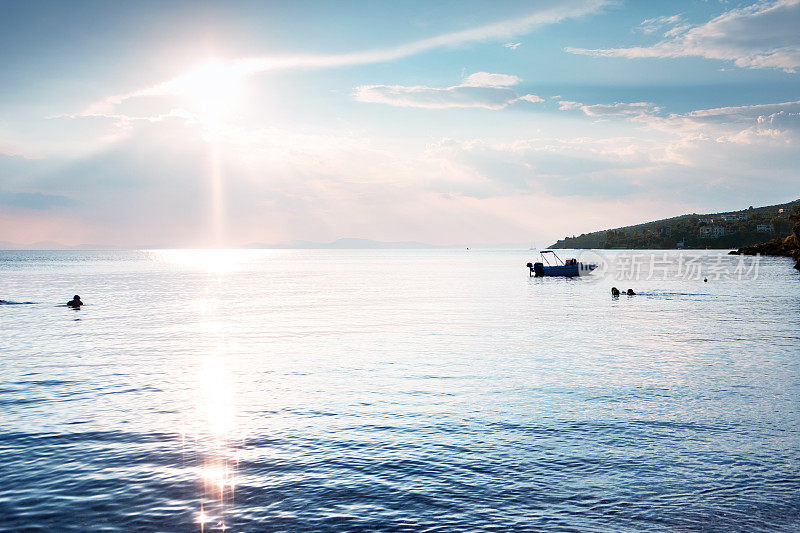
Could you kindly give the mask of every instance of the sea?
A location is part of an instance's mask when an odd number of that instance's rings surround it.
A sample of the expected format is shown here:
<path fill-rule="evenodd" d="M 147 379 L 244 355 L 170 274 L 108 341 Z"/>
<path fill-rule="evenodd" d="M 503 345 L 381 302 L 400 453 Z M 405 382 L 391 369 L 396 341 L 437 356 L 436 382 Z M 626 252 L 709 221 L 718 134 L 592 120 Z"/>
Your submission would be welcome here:
<path fill-rule="evenodd" d="M 57 532 L 456 531 L 800 531 L 800 275 L 788 259 L 729 256 L 723 251 L 557 251 L 561 260 L 572 257 L 599 265 L 592 274 L 575 278 L 532 278 L 526 264 L 539 258 L 536 250 L 233 250 L 1 251 L 0 261 L 0 530 Z M 77 293 L 85 305 L 77 311 L 64 305 Z M 612 285 L 636 295 L 611 296 Z"/>

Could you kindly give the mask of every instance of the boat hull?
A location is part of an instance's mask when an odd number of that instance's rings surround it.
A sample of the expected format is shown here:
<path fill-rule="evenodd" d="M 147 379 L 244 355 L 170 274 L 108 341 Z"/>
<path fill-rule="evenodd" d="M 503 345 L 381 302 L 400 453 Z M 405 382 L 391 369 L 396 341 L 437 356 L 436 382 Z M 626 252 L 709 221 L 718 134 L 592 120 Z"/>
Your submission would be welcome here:
<path fill-rule="evenodd" d="M 597 267 L 596 265 L 580 263 L 569 265 L 544 265 L 541 263 L 535 263 L 532 269 L 535 277 L 575 277 L 588 274 Z"/>

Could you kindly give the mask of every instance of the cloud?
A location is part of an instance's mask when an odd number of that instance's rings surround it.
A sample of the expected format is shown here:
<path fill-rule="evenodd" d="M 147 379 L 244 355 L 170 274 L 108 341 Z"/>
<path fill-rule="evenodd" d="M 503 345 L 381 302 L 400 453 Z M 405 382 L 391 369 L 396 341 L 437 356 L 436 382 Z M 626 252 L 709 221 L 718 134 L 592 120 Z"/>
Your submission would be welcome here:
<path fill-rule="evenodd" d="M 572 101 L 561 101 L 562 108 L 582 111 L 587 116 L 619 116 L 632 126 L 628 135 L 611 136 L 587 128 L 585 136 L 524 138 L 509 142 L 493 142 L 477 139 L 465 141 L 452 139 L 430 144 L 427 150 L 430 157 L 437 157 L 450 166 L 450 174 L 460 176 L 459 184 L 441 183 L 438 187 L 458 187 L 461 193 L 483 198 L 515 193 L 557 196 L 611 197 L 643 194 L 676 200 L 691 198 L 705 203 L 714 202 L 723 190 L 728 201 L 755 202 L 747 196 L 773 201 L 764 191 L 780 192 L 788 197 L 796 193 L 796 169 L 800 164 L 800 101 L 706 109 L 665 116 L 656 115 L 657 108 L 647 103 L 625 103 L 588 105 Z"/>
<path fill-rule="evenodd" d="M 528 94 L 521 96 L 516 100 L 519 101 L 527 101 L 533 103 L 537 103 L 542 102 L 545 100 L 544 99 L 536 95 L 532 94 Z"/>
<path fill-rule="evenodd" d="M 697 110 L 682 114 L 671 114 L 667 117 L 647 116 L 637 116 L 636 120 L 652 128 L 672 132 L 680 132 L 684 134 L 702 134 L 708 136 L 729 137 L 733 134 L 741 134 L 745 131 L 760 131 L 762 136 L 768 131 L 782 135 L 792 135 L 800 133 L 800 100 L 777 103 L 735 106 Z"/>
<path fill-rule="evenodd" d="M 513 75 L 482 72 L 470 74 L 460 85 L 444 87 L 386 85 L 364 85 L 355 88 L 353 95 L 356 100 L 369 103 L 380 103 L 400 107 L 412 107 L 432 109 L 459 108 L 479 108 L 498 110 L 518 101 L 525 101 L 533 103 L 544 101 L 539 97 L 532 94 L 520 95 L 510 87 L 519 83 L 521 79 Z"/>
<path fill-rule="evenodd" d="M 682 16 L 678 14 L 677 15 L 656 17 L 644 20 L 638 25 L 638 30 L 646 34 L 652 34 L 666 27 L 671 28 L 666 32 L 665 36 L 673 34 L 676 28 L 681 28 L 686 29 L 686 23 Z"/>
<path fill-rule="evenodd" d="M 521 78 L 514 75 L 503 74 L 483 72 L 478 72 L 471 74 L 462 82 L 462 86 L 481 87 L 504 87 L 516 85 L 521 82 Z"/>
<path fill-rule="evenodd" d="M 525 138 L 507 142 L 490 142 L 479 139 L 468 140 L 446 139 L 427 145 L 426 154 L 432 159 L 438 159 L 449 164 L 450 174 L 460 176 L 457 184 L 447 181 L 431 184 L 441 190 L 455 191 L 478 198 L 486 198 L 516 193 L 545 194 L 561 196 L 615 196 L 643 188 L 634 180 L 643 174 L 644 170 L 655 165 L 652 142 L 631 137 L 593 138 L 587 137 L 569 138 Z"/>
<path fill-rule="evenodd" d="M 46 210 L 61 207 L 66 207 L 76 205 L 74 200 L 68 197 L 60 195 L 46 194 L 39 192 L 13 192 L 0 190 L 0 205 L 37 210 Z"/>
<path fill-rule="evenodd" d="M 224 179 L 222 191 L 226 232 L 232 245 L 248 242 L 279 242 L 293 239 L 331 240 L 344 236 L 397 240 L 412 239 L 448 244 L 465 238 L 499 242 L 506 240 L 508 230 L 520 222 L 499 206 L 489 207 L 464 194 L 456 176 L 448 176 L 449 166 L 419 153 L 420 145 L 410 147 L 396 141 L 337 128 L 310 133 L 300 124 L 296 128 L 270 127 L 255 130 L 232 128 L 221 131 L 215 142 L 219 155 L 218 166 Z M 30 224 L 7 224 L 0 208 L 4 239 L 25 242 L 50 238 L 70 244 L 85 242 L 113 243 L 125 246 L 211 246 L 212 162 L 208 147 L 196 128 L 182 121 L 153 122 L 139 121 L 132 125 L 131 135 L 112 148 L 67 165 L 63 165 L 27 184 L 31 188 L 49 190 L 85 200 L 89 190 L 92 197 L 78 208 L 46 211 L 39 219 L 50 221 L 48 228 L 34 232 Z M 443 183 L 452 178 L 453 188 L 431 188 L 427 182 Z M 6 210 L 21 222 L 27 210 Z M 68 231 L 60 224 L 61 215 L 76 227 Z"/>
<path fill-rule="evenodd" d="M 792 73 L 800 64 L 800 32 L 797 27 L 800 20 L 800 0 L 779 0 L 768 2 L 758 2 L 749 6 L 728 11 L 704 24 L 693 26 L 678 24 L 665 34 L 665 39 L 651 46 L 603 49 L 565 48 L 568 53 L 607 57 L 642 58 L 670 58 L 694 56 L 733 62 L 737 67 L 754 69 L 763 68 L 776 68 Z M 664 24 L 673 17 L 668 17 L 663 20 L 653 19 L 647 28 L 655 28 L 658 23 Z M 674 24 L 678 19 L 668 22 Z"/>
<path fill-rule="evenodd" d="M 566 111 L 579 109 L 586 115 L 592 117 L 625 117 L 645 115 L 649 115 L 659 111 L 660 109 L 651 103 L 645 102 L 626 103 L 620 102 L 612 104 L 602 104 L 586 105 L 579 102 L 563 100 L 559 102 L 559 110 Z"/>
<path fill-rule="evenodd" d="M 722 144 L 750 144 L 795 145 L 800 139 L 800 100 L 777 103 L 722 107 L 696 110 L 686 113 L 675 113 L 664 116 L 660 115 L 661 109 L 648 102 L 603 104 L 584 104 L 579 102 L 562 100 L 558 103 L 562 111 L 579 110 L 589 117 L 619 117 L 650 130 L 665 133 L 680 139 L 680 143 L 688 143 L 698 141 L 711 141 Z"/>
<path fill-rule="evenodd" d="M 797 110 L 800 106 L 799 102 L 788 105 L 749 106 L 703 110 L 666 117 L 645 114 L 625 116 L 633 128 L 625 135 L 611 136 L 587 128 L 586 136 L 523 138 L 508 142 L 494 142 L 483 140 L 446 140 L 428 145 L 429 157 L 439 159 L 448 169 L 447 175 L 458 176 L 458 182 L 431 180 L 430 186 L 444 191 L 451 190 L 478 198 L 490 198 L 513 194 L 586 198 L 659 198 L 665 201 L 680 202 L 690 198 L 704 206 L 713 205 L 723 197 L 729 202 L 748 204 L 774 201 L 776 196 L 789 198 L 796 194 L 796 170 L 800 164 L 798 145 L 800 126 Z"/>
<path fill-rule="evenodd" d="M 670 136 L 660 144 L 661 148 L 651 147 L 655 152 L 662 153 L 657 158 L 689 166 L 702 164 L 697 158 L 686 154 L 697 153 L 701 145 L 718 155 L 726 147 L 739 147 L 752 146 L 756 151 L 751 153 L 752 161 L 743 161 L 739 164 L 750 166 L 753 162 L 763 163 L 761 155 L 773 149 L 782 152 L 782 157 L 787 156 L 784 149 L 796 149 L 800 139 L 800 100 L 777 103 L 722 107 L 697 110 L 686 113 L 675 113 L 663 116 L 660 108 L 646 102 L 603 104 L 585 104 L 574 101 L 561 100 L 558 108 L 563 111 L 579 110 L 586 116 L 598 118 L 614 117 L 623 119 L 654 133 L 663 133 Z M 747 152 L 742 151 L 730 157 L 734 159 L 742 159 Z"/>
<path fill-rule="evenodd" d="M 750 120 L 754 118 L 761 118 L 765 116 L 788 111 L 795 114 L 800 110 L 800 100 L 777 103 L 748 105 L 740 106 L 732 106 L 699 110 L 695 110 L 685 115 L 689 117 L 702 118 L 721 117 L 734 118 L 741 120 Z"/>
<path fill-rule="evenodd" d="M 205 64 L 168 80 L 129 92 L 112 95 L 102 100 L 91 104 L 80 112 L 67 115 L 71 117 L 113 114 L 116 107 L 125 101 L 136 98 L 166 96 L 180 94 L 195 85 L 198 78 L 238 79 L 259 73 L 278 70 L 331 68 L 393 61 L 437 49 L 458 47 L 469 43 L 504 38 L 527 33 L 539 27 L 594 13 L 611 4 L 613 0 L 564 0 L 553 6 L 543 7 L 524 16 L 410 42 L 395 47 L 340 54 L 271 56 L 251 57 Z"/>
<path fill-rule="evenodd" d="M 559 104 L 559 110 L 565 111 L 570 110 L 579 109 L 583 105 L 579 102 L 566 100 L 562 100 L 558 102 Z"/>
<path fill-rule="evenodd" d="M 609 116 L 633 116 L 648 115 L 660 109 L 647 102 L 637 102 L 635 103 L 616 103 L 608 105 L 601 104 L 585 106 L 581 106 L 581 110 L 588 116 L 598 117 Z"/>
<path fill-rule="evenodd" d="M 800 164 L 798 143 L 800 105 L 800 101 L 697 110 L 674 115 L 638 114 L 637 103 L 598 104 L 570 102 L 580 132 L 563 131 L 514 137 L 513 130 L 498 137 L 421 140 L 425 135 L 401 139 L 334 125 L 326 129 L 293 123 L 257 128 L 226 126 L 214 139 L 222 172 L 225 222 L 230 244 L 285 241 L 293 239 L 332 240 L 342 236 L 449 243 L 477 240 L 488 242 L 521 241 L 543 234 L 582 232 L 591 228 L 612 227 L 647 217 L 669 216 L 683 211 L 687 199 L 694 203 L 686 211 L 711 209 L 721 203 L 750 205 L 796 194 L 796 169 Z M 82 205 L 35 212 L 50 225 L 33 231 L 29 209 L 0 209 L 3 239 L 21 242 L 49 239 L 72 243 L 95 242 L 133 246 L 148 245 L 211 246 L 212 165 L 209 144 L 197 127 L 176 117 L 158 122 L 132 121 L 129 135 L 101 152 L 40 172 L 41 161 L 12 158 L 16 174 L 34 176 L 24 183 L 3 184 L 8 191 L 36 191 L 80 200 Z M 619 114 L 613 130 L 584 111 L 584 107 L 597 114 Z M 501 85 L 507 78 L 476 75 L 472 80 Z M 567 209 L 576 214 L 565 223 L 562 215 Z M 504 85 L 471 89 L 511 89 Z"/>

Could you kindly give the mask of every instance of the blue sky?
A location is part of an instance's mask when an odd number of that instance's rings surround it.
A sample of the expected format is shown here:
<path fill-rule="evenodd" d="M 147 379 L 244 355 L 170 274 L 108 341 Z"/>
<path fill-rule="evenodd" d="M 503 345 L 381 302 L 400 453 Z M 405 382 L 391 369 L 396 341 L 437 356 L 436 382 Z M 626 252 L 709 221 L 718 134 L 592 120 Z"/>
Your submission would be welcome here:
<path fill-rule="evenodd" d="M 221 246 L 354 237 L 449 244 L 546 242 L 558 237 L 689 212 L 719 211 L 798 198 L 800 107 L 800 0 L 627 2 L 599 0 L 570 0 L 558 2 L 4 2 L 0 31 L 0 240 L 23 244 L 44 241 L 142 246 Z"/>

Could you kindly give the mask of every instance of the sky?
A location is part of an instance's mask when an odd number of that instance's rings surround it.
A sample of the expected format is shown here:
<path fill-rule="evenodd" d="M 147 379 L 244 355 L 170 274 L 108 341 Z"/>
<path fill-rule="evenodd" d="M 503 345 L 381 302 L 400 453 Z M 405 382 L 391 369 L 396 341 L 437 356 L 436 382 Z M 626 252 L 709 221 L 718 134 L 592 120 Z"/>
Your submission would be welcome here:
<path fill-rule="evenodd" d="M 445 245 L 547 243 L 566 236 L 688 213 L 718 212 L 800 199 L 800 0 L 732 1 L 563 0 L 559 1 L 281 1 L 0 1 L 0 240 L 25 245 L 44 241 L 134 247 L 235 247 L 253 243 L 326 242 L 345 237 Z"/>

